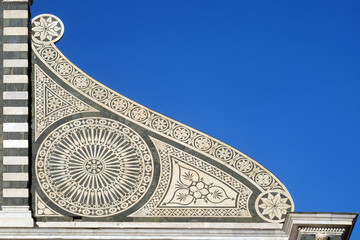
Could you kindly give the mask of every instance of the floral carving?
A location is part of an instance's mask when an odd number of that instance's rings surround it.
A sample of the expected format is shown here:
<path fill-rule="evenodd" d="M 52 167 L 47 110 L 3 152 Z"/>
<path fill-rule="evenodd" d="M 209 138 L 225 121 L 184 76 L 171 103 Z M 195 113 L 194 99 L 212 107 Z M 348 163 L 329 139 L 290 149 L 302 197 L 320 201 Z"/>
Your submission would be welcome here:
<path fill-rule="evenodd" d="M 177 127 L 176 129 L 175 127 L 173 134 L 175 138 L 180 140 L 183 141 L 188 139 L 189 137 L 190 139 L 190 132 L 187 128 L 181 127 Z"/>
<path fill-rule="evenodd" d="M 227 161 L 225 160 L 230 160 L 232 158 L 233 154 L 232 150 L 226 147 L 221 147 L 216 150 L 216 155 L 218 158 Z"/>
<path fill-rule="evenodd" d="M 65 83 L 84 96 L 89 98 L 97 104 L 130 121 L 135 121 L 141 126 L 162 136 L 170 139 L 186 147 L 194 150 L 205 156 L 210 158 L 219 163 L 226 166 L 235 171 L 241 176 L 255 185 L 261 192 L 273 190 L 284 192 L 292 204 L 291 196 L 287 192 L 285 186 L 271 173 L 261 165 L 241 152 L 212 137 L 200 132 L 154 111 L 150 110 L 135 102 L 108 88 L 86 74 L 73 64 L 56 48 L 55 44 L 46 45 L 38 41 L 33 41 L 33 51 L 47 67 L 51 70 Z M 71 73 L 57 71 L 57 65 L 62 62 L 66 62 L 72 65 L 73 69 Z M 43 56 L 40 54 L 47 46 L 53 48 L 58 54 L 57 58 Z M 78 76 L 87 80 L 82 83 L 73 79 Z M 267 216 L 263 219 L 269 219 Z M 158 209 L 155 211 L 163 211 Z"/>
<path fill-rule="evenodd" d="M 131 116 L 134 120 L 138 121 L 142 121 L 146 119 L 148 115 L 148 113 L 145 109 L 139 108 L 134 108 L 131 112 Z"/>
<path fill-rule="evenodd" d="M 38 42 L 45 43 L 52 43 L 56 42 L 60 40 L 64 32 L 64 26 L 61 20 L 59 19 L 55 16 L 48 14 L 44 14 L 38 16 L 33 19 L 32 24 L 33 39 Z"/>
<path fill-rule="evenodd" d="M 252 191 L 243 184 L 237 179 L 206 162 L 165 143 L 157 139 L 151 138 L 159 154 L 161 163 L 161 172 L 158 185 L 149 201 L 141 208 L 130 216 L 139 217 L 195 217 L 199 216 L 206 217 L 251 217 L 248 207 L 249 201 Z"/>
<path fill-rule="evenodd" d="M 105 100 L 108 94 L 108 93 L 105 89 L 101 87 L 96 87 L 98 88 L 94 88 L 91 93 L 94 98 L 100 101 L 101 101 Z"/>
<path fill-rule="evenodd" d="M 50 48 L 43 48 L 45 49 L 41 52 L 41 56 L 48 61 L 52 61 L 56 59 L 58 55 L 56 51 L 54 49 Z"/>
<path fill-rule="evenodd" d="M 196 172 L 190 169 L 185 168 L 178 165 L 179 171 L 179 179 L 177 180 L 176 189 L 171 200 L 168 203 L 184 205 L 189 205 L 198 201 L 203 201 L 205 204 L 209 202 L 215 204 L 220 203 L 230 198 L 222 187 L 218 186 L 213 183 L 209 183 L 205 182 L 203 178 Z M 234 197 L 230 199 L 234 202 Z"/>
<path fill-rule="evenodd" d="M 194 143 L 195 147 L 201 150 L 208 150 L 211 146 L 211 140 L 205 137 L 201 136 L 196 138 Z"/>
<path fill-rule="evenodd" d="M 281 222 L 284 220 L 286 213 L 293 210 L 293 203 L 291 199 L 283 192 L 274 190 L 272 191 L 265 192 L 259 195 L 256 201 L 256 209 L 258 213 L 261 217 L 267 221 L 272 222 Z"/>
<path fill-rule="evenodd" d="M 90 80 L 84 76 L 80 75 L 74 77 L 73 84 L 79 88 L 83 88 L 81 89 L 88 87 L 90 83 Z"/>
<path fill-rule="evenodd" d="M 114 109 L 118 111 L 123 111 L 128 107 L 127 103 L 124 99 L 118 98 L 114 98 L 111 102 L 111 107 Z"/>
<path fill-rule="evenodd" d="M 62 62 L 58 64 L 56 68 L 57 72 L 63 75 L 70 75 L 72 73 L 73 69 L 71 65 L 65 62 Z"/>
<path fill-rule="evenodd" d="M 271 176 L 264 172 L 261 172 L 256 175 L 255 180 L 260 186 L 267 186 L 271 184 L 272 180 Z"/>
<path fill-rule="evenodd" d="M 155 118 L 152 122 L 152 124 L 153 128 L 157 130 L 162 132 L 168 129 L 169 127 L 169 121 L 164 118 L 159 117 Z"/>

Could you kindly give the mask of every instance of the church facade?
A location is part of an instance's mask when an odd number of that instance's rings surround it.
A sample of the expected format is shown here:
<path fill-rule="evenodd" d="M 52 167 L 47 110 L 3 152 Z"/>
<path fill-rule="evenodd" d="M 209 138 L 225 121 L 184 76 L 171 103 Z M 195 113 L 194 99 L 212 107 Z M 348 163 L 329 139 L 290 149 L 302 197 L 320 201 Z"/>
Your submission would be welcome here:
<path fill-rule="evenodd" d="M 71 62 L 55 45 L 64 34 L 64 25 L 58 16 L 47 14 L 34 16 L 30 22 L 30 9 L 32 2 L 25 0 L 2 0 L 1 7 L 2 60 L 1 85 L 1 132 L 3 137 L 0 144 L 1 154 L 0 239 L 274 239 L 278 240 L 293 239 L 349 239 L 357 217 L 355 213 L 296 213 L 292 197 L 282 182 L 261 164 L 238 150 L 208 135 L 141 105 L 105 86 L 85 73 Z"/>

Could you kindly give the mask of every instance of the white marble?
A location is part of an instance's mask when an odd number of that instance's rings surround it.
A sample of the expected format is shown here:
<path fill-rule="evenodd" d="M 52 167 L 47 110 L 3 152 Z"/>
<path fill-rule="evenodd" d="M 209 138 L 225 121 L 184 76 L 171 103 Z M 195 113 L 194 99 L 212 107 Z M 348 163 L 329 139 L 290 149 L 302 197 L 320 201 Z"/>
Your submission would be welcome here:
<path fill-rule="evenodd" d="M 3 159 L 3 165 L 28 165 L 28 157 L 26 156 L 4 156 Z"/>
<path fill-rule="evenodd" d="M 241 223 L 211 222 L 39 222 L 36 224 L 40 227 L 63 228 L 133 228 L 156 229 L 166 228 L 177 229 L 269 229 L 267 230 L 274 229 L 280 230 L 283 224 L 275 223 Z"/>
<path fill-rule="evenodd" d="M 28 60 L 26 59 L 4 59 L 3 62 L 3 67 L 28 67 Z"/>
<path fill-rule="evenodd" d="M 4 27 L 3 31 L 3 35 L 6 36 L 25 36 L 29 34 L 29 29 L 26 27 Z"/>
<path fill-rule="evenodd" d="M 28 115 L 28 111 L 29 111 L 27 107 L 3 107 L 3 115 Z"/>
<path fill-rule="evenodd" d="M 3 75 L 3 83 L 28 83 L 28 76 L 26 75 Z"/>
<path fill-rule="evenodd" d="M 28 132 L 28 127 L 29 129 L 28 123 L 3 123 L 3 132 Z"/>
<path fill-rule="evenodd" d="M 3 140 L 3 148 L 28 148 L 28 140 Z"/>
<path fill-rule="evenodd" d="M 6 198 L 28 198 L 28 189 L 14 188 L 4 188 L 3 191 L 3 197 Z"/>
<path fill-rule="evenodd" d="M 151 240 L 155 239 L 162 240 L 169 239 L 184 240 L 204 239 L 215 240 L 272 240 L 288 240 L 287 236 L 280 230 L 266 230 L 258 229 L 254 230 L 224 229 L 211 229 L 207 228 L 201 229 L 173 229 L 169 228 L 161 229 L 124 228 L 116 229 L 85 229 L 87 228 L 80 229 L 40 228 L 22 229 L 18 229 L 15 231 L 8 231 L 10 230 L 0 228 L 0 239 L 11 239 L 15 237 L 18 239 L 142 239 Z"/>
<path fill-rule="evenodd" d="M 4 10 L 3 13 L 3 18 L 6 19 L 25 19 L 23 18 L 27 19 L 28 17 L 28 11 L 26 10 Z"/>
<path fill-rule="evenodd" d="M 3 50 L 4 52 L 15 51 L 15 52 L 20 51 L 27 52 L 28 50 L 28 44 L 26 43 L 6 43 L 4 44 L 3 45 Z"/>
<path fill-rule="evenodd" d="M 3 181 L 28 181 L 28 173 L 3 173 Z"/>
<path fill-rule="evenodd" d="M 6 100 L 27 100 L 28 98 L 28 92 L 26 91 L 4 91 L 3 94 L 3 99 Z"/>
<path fill-rule="evenodd" d="M 34 222 L 31 215 L 31 211 L 30 211 L 28 206 L 2 206 L 2 210 L 0 212 L 0 226 L 3 227 L 7 227 L 12 233 L 13 237 L 11 238 L 16 238 L 16 230 L 14 230 L 14 227 L 18 228 L 22 227 L 25 228 L 30 227 L 30 228 L 34 226 Z M 1 239 L 5 239 L 2 236 Z"/>
<path fill-rule="evenodd" d="M 345 228 L 343 239 L 348 239 L 351 233 L 351 230 L 354 224 L 358 214 L 356 213 L 297 213 L 291 212 L 293 213 L 288 213 L 284 223 L 283 229 L 285 233 L 289 236 L 289 239 L 299 239 L 302 233 L 301 230 L 302 228 L 304 231 L 304 227 L 308 229 L 326 229 Z"/>

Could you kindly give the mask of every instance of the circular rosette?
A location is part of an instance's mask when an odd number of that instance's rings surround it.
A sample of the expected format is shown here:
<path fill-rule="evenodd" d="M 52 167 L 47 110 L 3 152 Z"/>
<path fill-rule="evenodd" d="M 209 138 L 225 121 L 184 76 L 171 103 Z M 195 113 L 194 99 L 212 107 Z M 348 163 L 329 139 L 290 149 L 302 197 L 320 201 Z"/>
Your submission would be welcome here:
<path fill-rule="evenodd" d="M 278 190 L 270 190 L 260 194 L 257 198 L 255 204 L 256 211 L 262 219 L 268 222 L 284 222 L 285 218 L 287 212 L 294 211 L 294 203 L 290 195 L 284 191 Z"/>
<path fill-rule="evenodd" d="M 84 118 L 77 120 L 71 121 L 60 126 L 51 133 L 44 141 L 40 147 L 36 160 L 36 175 L 41 188 L 53 203 L 72 214 L 90 217 L 104 217 L 120 213 L 132 207 L 143 197 L 150 185 L 153 174 L 153 160 L 149 149 L 144 140 L 134 131 L 125 125 L 109 119 L 101 118 Z"/>
<path fill-rule="evenodd" d="M 62 21 L 57 17 L 53 15 L 49 14 L 42 14 L 37 16 L 32 19 L 31 24 L 32 38 L 34 42 L 45 44 L 49 44 L 58 42 L 62 37 L 64 33 L 64 25 Z"/>

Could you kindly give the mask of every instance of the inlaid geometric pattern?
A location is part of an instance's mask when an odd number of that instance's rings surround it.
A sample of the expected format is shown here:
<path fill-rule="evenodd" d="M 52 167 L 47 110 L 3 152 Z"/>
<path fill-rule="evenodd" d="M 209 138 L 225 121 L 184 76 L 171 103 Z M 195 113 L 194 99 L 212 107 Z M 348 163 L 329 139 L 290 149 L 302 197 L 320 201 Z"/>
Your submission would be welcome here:
<path fill-rule="evenodd" d="M 277 190 L 270 190 L 259 195 L 257 199 L 255 204 L 256 210 L 260 217 L 269 222 L 282 222 L 285 217 L 286 213 L 293 210 L 294 203 L 287 193 Z"/>
<path fill-rule="evenodd" d="M 35 216 L 42 217 L 54 217 L 63 216 L 54 210 L 49 207 L 40 197 L 36 192 L 35 195 Z"/>
<path fill-rule="evenodd" d="M 251 182 L 257 187 L 262 190 L 277 189 L 287 191 L 285 187 L 274 175 L 261 165 L 254 160 L 237 150 L 216 139 L 147 108 L 127 98 L 105 86 L 89 76 L 81 70 L 65 57 L 54 44 L 44 41 L 40 43 L 37 41 L 33 41 L 33 49 L 37 57 L 39 57 L 45 65 L 65 83 L 72 87 L 76 91 L 109 110 L 152 131 L 169 138 L 210 157 L 215 159 L 220 163 L 236 171 Z"/>
<path fill-rule="evenodd" d="M 37 178 L 44 193 L 57 205 L 67 211 L 77 215 L 96 217 L 110 216 L 126 210 L 136 204 L 146 192 L 152 179 L 153 171 L 153 163 L 151 154 L 146 144 L 138 134 L 121 123 L 106 118 L 82 118 L 61 125 L 46 138 L 40 147 L 36 161 L 36 170 Z"/>
<path fill-rule="evenodd" d="M 111 217 L 117 220 L 144 221 L 185 221 L 190 218 L 193 220 L 216 221 L 221 218 L 228 218 L 232 221 L 259 222 L 282 222 L 286 213 L 295 209 L 290 195 L 283 184 L 269 171 L 257 162 L 239 151 L 214 138 L 147 108 L 119 94 L 87 75 L 65 57 L 54 45 L 64 34 L 63 22 L 55 16 L 45 14 L 34 18 L 32 25 L 35 78 L 35 140 L 37 145 L 32 149 L 36 154 L 34 171 L 37 181 L 34 188 L 40 191 L 49 199 L 48 206 L 57 206 L 62 214 L 69 216 L 98 217 L 105 221 Z"/>
<path fill-rule="evenodd" d="M 207 163 L 157 139 L 152 138 L 160 157 L 161 165 L 161 171 L 158 185 L 149 201 L 139 210 L 131 215 L 135 217 L 197 217 L 201 216 L 212 217 L 251 217 L 248 206 L 252 191 L 239 181 L 223 171 Z"/>
<path fill-rule="evenodd" d="M 35 65 L 35 117 L 35 139 L 37 139 L 46 128 L 57 121 L 63 118 L 77 113 L 86 112 L 99 112 L 89 105 L 80 100 L 69 93 L 61 87 L 46 74 L 41 70 L 41 68 Z"/>

